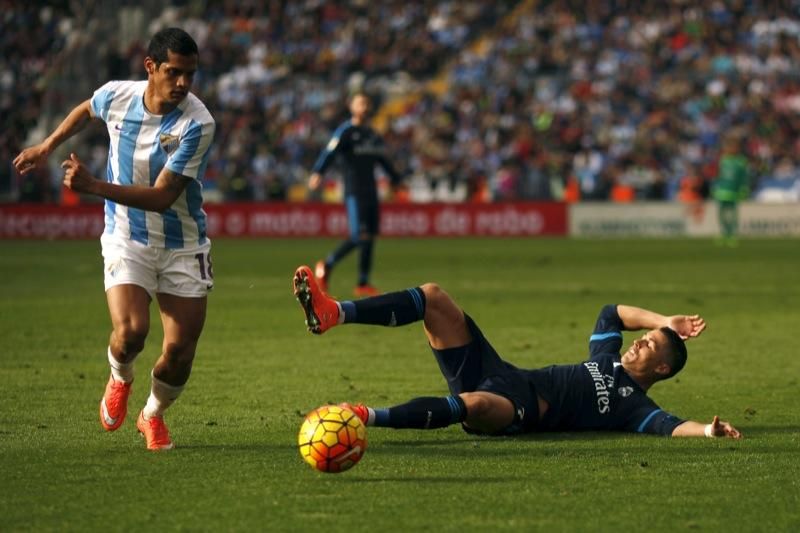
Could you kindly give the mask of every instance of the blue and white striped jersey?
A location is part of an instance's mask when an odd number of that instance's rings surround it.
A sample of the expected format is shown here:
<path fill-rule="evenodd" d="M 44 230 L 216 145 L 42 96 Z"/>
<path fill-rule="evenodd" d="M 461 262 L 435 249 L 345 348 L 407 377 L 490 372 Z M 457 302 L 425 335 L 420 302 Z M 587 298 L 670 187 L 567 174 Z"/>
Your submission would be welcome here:
<path fill-rule="evenodd" d="M 215 122 L 203 103 L 192 92 L 172 111 L 164 115 L 153 115 L 144 107 L 144 97 L 147 81 L 110 81 L 95 92 L 91 100 L 92 113 L 106 123 L 110 139 L 106 181 L 121 185 L 152 186 L 163 168 L 193 179 L 172 206 L 162 213 L 128 207 L 109 200 L 105 200 L 105 233 L 113 234 L 154 247 L 173 249 L 195 246 L 206 242 L 206 215 L 202 208 L 202 180 L 215 130 Z"/>

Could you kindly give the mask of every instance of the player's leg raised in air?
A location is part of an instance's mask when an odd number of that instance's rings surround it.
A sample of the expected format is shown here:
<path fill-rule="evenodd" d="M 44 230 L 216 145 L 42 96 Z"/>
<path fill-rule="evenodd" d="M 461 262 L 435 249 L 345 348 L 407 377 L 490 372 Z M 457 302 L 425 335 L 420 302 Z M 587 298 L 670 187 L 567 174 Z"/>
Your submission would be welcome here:
<path fill-rule="evenodd" d="M 482 354 L 478 353 L 482 346 L 473 346 L 473 337 L 463 312 L 447 293 L 434 283 L 427 283 L 417 287 L 353 301 L 337 301 L 321 291 L 308 266 L 300 266 L 294 275 L 294 291 L 306 316 L 306 324 L 312 333 L 320 334 L 337 325 L 353 323 L 393 327 L 405 325 L 422 320 L 427 338 L 451 387 L 452 396 L 416 398 L 404 404 L 385 409 L 373 409 L 359 404 L 350 406 L 366 424 L 385 427 L 431 429 L 461 423 L 480 432 L 495 433 L 510 425 L 514 419 L 514 404 L 505 397 L 486 390 L 475 391 L 482 379 Z"/>

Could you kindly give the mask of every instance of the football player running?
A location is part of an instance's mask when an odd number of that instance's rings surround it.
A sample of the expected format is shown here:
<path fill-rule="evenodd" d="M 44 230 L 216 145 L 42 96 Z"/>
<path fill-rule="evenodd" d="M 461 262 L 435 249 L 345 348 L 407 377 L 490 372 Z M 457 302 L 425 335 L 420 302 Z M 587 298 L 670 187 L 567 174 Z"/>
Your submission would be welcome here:
<path fill-rule="evenodd" d="M 136 422 L 149 450 L 166 450 L 174 447 L 163 418 L 164 411 L 178 398 L 188 380 L 206 315 L 207 294 L 213 286 L 209 240 L 206 234 L 206 216 L 202 208 L 202 181 L 216 124 L 205 106 L 190 90 L 198 66 L 199 50 L 191 36 L 177 27 L 157 31 L 149 44 L 144 64 L 146 81 L 110 81 L 95 91 L 92 97 L 76 106 L 42 143 L 25 149 L 13 160 L 17 170 L 23 174 L 46 164 L 46 159 L 58 146 L 81 130 L 92 118 L 105 121 L 110 141 L 106 179 L 95 179 L 74 152 L 62 164 L 65 186 L 75 191 L 105 198 L 105 229 L 101 239 L 105 270 L 104 284 L 112 326 L 107 352 L 111 373 L 99 406 L 100 423 L 107 432 L 117 430 L 125 420 L 135 357 L 142 351 L 150 326 L 150 301 L 157 299 L 164 333 L 162 352 L 151 373 L 151 393 Z"/>

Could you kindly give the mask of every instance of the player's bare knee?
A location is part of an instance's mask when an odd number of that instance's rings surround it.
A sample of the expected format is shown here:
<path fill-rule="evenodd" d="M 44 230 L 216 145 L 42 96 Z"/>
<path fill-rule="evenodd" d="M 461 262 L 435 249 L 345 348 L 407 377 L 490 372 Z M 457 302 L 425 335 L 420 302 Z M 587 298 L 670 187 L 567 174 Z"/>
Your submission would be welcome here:
<path fill-rule="evenodd" d="M 421 285 L 420 287 L 425 296 L 426 308 L 435 311 L 443 311 L 453 305 L 450 296 L 436 283 L 429 282 Z"/>
<path fill-rule="evenodd" d="M 455 324 L 464 321 L 463 312 L 447 293 L 436 283 L 426 283 L 420 286 L 425 296 L 426 302 L 426 313 L 436 314 L 438 318 L 445 320 L 451 324 Z"/>
<path fill-rule="evenodd" d="M 164 344 L 163 354 L 170 363 L 172 365 L 183 367 L 190 367 L 195 356 L 196 343 L 192 342 L 169 342 Z"/>
<path fill-rule="evenodd" d="M 502 430 L 513 422 L 514 414 L 513 404 L 508 399 L 491 393 L 481 392 L 469 392 L 459 394 L 465 405 L 467 413 L 464 423 L 469 427 L 489 433 L 494 433 Z"/>
<path fill-rule="evenodd" d="M 474 419 L 480 419 L 489 414 L 491 408 L 490 403 L 483 395 L 467 392 L 459 395 L 464 402 L 467 412 L 467 420 Z"/>
<path fill-rule="evenodd" d="M 125 355 L 130 355 L 134 356 L 143 350 L 148 332 L 148 327 L 146 323 L 140 321 L 128 320 L 116 326 L 114 330 L 114 334 L 117 341 L 119 350 Z"/>
<path fill-rule="evenodd" d="M 467 325 L 463 312 L 446 292 L 437 283 L 426 283 L 420 286 L 425 296 L 425 307 L 424 328 L 431 346 L 437 349 L 441 349 L 464 345 L 470 342 L 472 338 Z"/>
<path fill-rule="evenodd" d="M 488 433 L 493 433 L 501 430 L 508 425 L 508 421 L 502 415 L 489 397 L 484 394 L 478 393 L 463 393 L 459 395 L 464 402 L 466 409 L 466 416 L 464 422 L 470 428 Z"/>

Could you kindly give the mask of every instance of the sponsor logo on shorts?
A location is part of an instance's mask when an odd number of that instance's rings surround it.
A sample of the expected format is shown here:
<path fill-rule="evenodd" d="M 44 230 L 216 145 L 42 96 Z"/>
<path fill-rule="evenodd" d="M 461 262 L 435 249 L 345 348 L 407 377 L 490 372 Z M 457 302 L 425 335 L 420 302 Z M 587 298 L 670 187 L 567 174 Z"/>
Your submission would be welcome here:
<path fill-rule="evenodd" d="M 119 271 L 120 265 L 120 261 L 118 260 L 114 260 L 116 261 L 109 262 L 109 263 L 106 268 L 107 273 L 112 277 L 116 277 Z"/>

